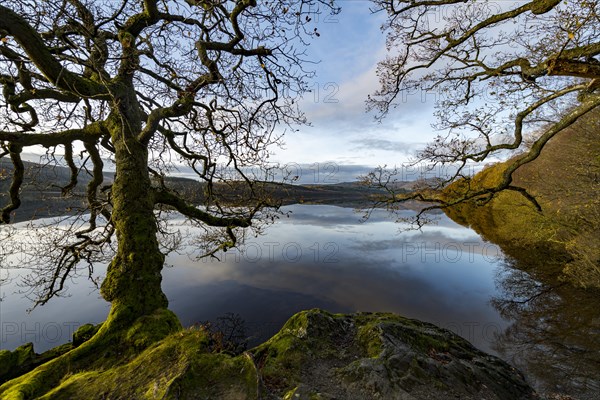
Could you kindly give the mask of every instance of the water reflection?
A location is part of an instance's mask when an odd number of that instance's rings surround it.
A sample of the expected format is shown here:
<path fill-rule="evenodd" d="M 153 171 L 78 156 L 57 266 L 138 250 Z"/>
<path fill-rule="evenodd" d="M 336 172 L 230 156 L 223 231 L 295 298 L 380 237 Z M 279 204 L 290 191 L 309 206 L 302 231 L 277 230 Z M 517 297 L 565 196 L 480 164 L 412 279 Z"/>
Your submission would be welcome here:
<path fill-rule="evenodd" d="M 171 256 L 169 262 L 176 266 L 165 273 L 164 287 L 171 301 L 171 307 L 187 324 L 226 312 L 237 312 L 252 325 L 259 328 L 264 325 L 270 329 L 259 329 L 253 334 L 261 340 L 276 331 L 293 312 L 312 307 L 320 307 L 336 312 L 371 311 L 388 311 L 436 323 L 462 335 L 484 350 L 493 351 L 491 344 L 495 337 L 507 324 L 489 303 L 490 296 L 497 293 L 494 283 L 495 265 L 499 252 L 496 247 L 482 242 L 476 234 L 443 218 L 438 225 L 428 227 L 422 232 L 408 232 L 398 235 L 399 226 L 384 213 L 376 213 L 365 223 L 350 209 L 331 206 L 303 206 L 290 206 L 291 216 L 269 228 L 266 235 L 250 241 L 241 252 L 225 253 L 220 262 L 204 261 L 194 265 L 186 256 Z"/>
<path fill-rule="evenodd" d="M 534 380 L 537 387 L 548 392 L 555 392 L 568 394 L 578 399 L 597 399 L 600 392 L 600 310 L 598 306 L 600 299 L 600 291 L 574 288 L 556 279 L 560 266 L 547 263 L 540 265 L 523 265 L 514 260 L 508 260 L 505 267 L 499 270 L 498 283 L 504 292 L 492 302 L 504 317 L 513 321 L 511 325 L 497 340 L 495 347 L 504 357 L 510 359 L 513 364 L 528 372 L 530 380 Z"/>
<path fill-rule="evenodd" d="M 364 224 L 352 209 L 320 205 L 295 205 L 287 208 L 291 215 L 268 228 L 264 236 L 250 240 L 241 251 L 227 252 L 221 259 L 192 262 L 187 255 L 171 254 L 166 262 L 174 266 L 163 271 L 163 286 L 173 309 L 185 325 L 213 319 L 228 312 L 238 313 L 247 323 L 247 330 L 256 342 L 265 339 L 280 328 L 287 318 L 299 310 L 316 307 L 336 312 L 371 311 L 389 311 L 439 324 L 460 334 L 484 350 L 492 351 L 493 337 L 508 325 L 489 303 L 489 297 L 497 293 L 494 283 L 495 261 L 498 255 L 498 248 L 482 242 L 475 233 L 442 218 L 437 226 L 429 226 L 422 232 L 398 233 L 399 226 L 384 213 L 376 213 Z M 24 312 L 32 304 L 14 293 L 18 289 L 13 281 L 0 287 L 6 298 L 0 304 L 2 331 L 1 348 L 13 348 L 26 341 L 33 341 L 37 350 L 41 351 L 67 341 L 73 325 L 103 321 L 109 307 L 84 279 L 71 282 L 70 298 L 57 299 L 29 314 Z M 95 272 L 103 273 L 100 265 Z"/>
<path fill-rule="evenodd" d="M 376 212 L 364 224 L 352 209 L 322 205 L 296 205 L 285 208 L 291 214 L 269 227 L 264 235 L 250 240 L 241 251 L 227 252 L 221 259 L 192 262 L 187 255 L 170 254 L 166 262 L 174 266 L 163 270 L 163 287 L 170 301 L 170 306 L 185 325 L 215 319 L 227 313 L 239 314 L 246 322 L 246 332 L 253 337 L 250 346 L 268 338 L 296 311 L 317 307 L 335 312 L 388 311 L 431 322 L 452 330 L 486 351 L 501 355 L 523 370 L 538 387 L 551 392 L 569 393 L 580 399 L 595 399 L 600 391 L 600 313 L 598 292 L 573 289 L 556 280 L 557 273 L 549 263 L 533 266 L 497 262 L 504 258 L 496 246 L 484 242 L 471 230 L 461 227 L 441 215 L 437 226 L 427 226 L 424 230 L 399 233 L 399 226 L 383 212 Z M 1 349 L 12 349 L 28 341 L 33 341 L 38 352 L 68 341 L 75 327 L 88 322 L 97 323 L 105 319 L 109 306 L 84 278 L 70 282 L 70 297 L 56 299 L 28 314 L 24 311 L 32 304 L 17 294 L 16 280 L 0 283 L 0 303 Z M 7 272 L 0 269 L 0 278 Z"/>

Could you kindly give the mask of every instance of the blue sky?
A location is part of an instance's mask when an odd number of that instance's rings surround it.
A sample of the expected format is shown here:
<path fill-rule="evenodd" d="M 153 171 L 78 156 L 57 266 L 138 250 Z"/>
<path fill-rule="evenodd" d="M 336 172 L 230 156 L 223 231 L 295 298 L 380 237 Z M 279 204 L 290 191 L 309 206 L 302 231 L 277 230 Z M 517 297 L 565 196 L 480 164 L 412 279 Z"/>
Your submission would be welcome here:
<path fill-rule="evenodd" d="M 409 96 L 381 123 L 376 122 L 373 114 L 366 113 L 365 104 L 368 95 L 377 89 L 378 81 L 375 73 L 377 62 L 385 57 L 385 35 L 379 30 L 385 16 L 381 13 L 375 14 L 370 13 L 371 2 L 364 0 L 343 0 L 337 3 L 343 9 L 339 15 L 328 17 L 322 15 L 312 19 L 321 36 L 315 39 L 309 49 L 310 57 L 321 62 L 315 66 L 317 74 L 312 86 L 320 91 L 307 94 L 301 105 L 313 127 L 300 127 L 299 132 L 286 134 L 284 149 L 275 149 L 274 160 L 284 163 L 335 163 L 341 166 L 372 167 L 385 164 L 389 166 L 404 164 L 418 148 L 422 147 L 434 137 L 435 133 L 431 126 L 433 119 L 433 98 L 422 99 L 420 95 Z"/>
<path fill-rule="evenodd" d="M 375 115 L 366 112 L 365 101 L 378 87 L 378 79 L 375 72 L 377 63 L 385 57 L 385 34 L 379 29 L 386 16 L 382 13 L 373 14 L 369 9 L 374 5 L 368 0 L 340 0 L 335 3 L 343 9 L 339 15 L 330 16 L 324 9 L 322 14 L 314 13 L 308 29 L 316 28 L 320 35 L 313 40 L 307 50 L 309 60 L 319 62 L 313 66 L 317 74 L 310 84 L 314 92 L 306 94 L 300 104 L 312 126 L 300 126 L 298 132 L 285 132 L 283 148 L 272 148 L 274 154 L 269 161 L 291 166 L 287 170 L 298 170 L 300 177 L 299 183 L 330 183 L 351 181 L 379 166 L 385 165 L 389 167 L 405 165 L 416 150 L 432 140 L 436 133 L 432 128 L 434 103 L 432 98 L 422 99 L 419 94 L 406 96 L 402 103 L 380 123 L 375 121 Z M 39 154 L 45 151 L 31 149 L 23 158 L 39 163 Z M 175 175 L 194 176 L 188 168 L 181 167 Z M 415 179 L 412 169 L 410 180 Z"/>

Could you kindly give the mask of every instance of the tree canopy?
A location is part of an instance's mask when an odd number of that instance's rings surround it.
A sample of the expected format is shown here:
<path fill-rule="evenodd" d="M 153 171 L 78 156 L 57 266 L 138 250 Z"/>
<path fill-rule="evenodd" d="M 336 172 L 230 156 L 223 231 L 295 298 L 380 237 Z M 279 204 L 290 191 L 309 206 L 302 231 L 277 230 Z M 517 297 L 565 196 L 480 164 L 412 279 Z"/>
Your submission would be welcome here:
<path fill-rule="evenodd" d="M 413 199 L 432 201 L 435 208 L 446 207 L 470 199 L 489 199 L 502 190 L 515 190 L 523 194 L 538 208 L 537 201 L 524 190 L 512 184 L 512 174 L 519 167 L 537 158 L 547 142 L 559 132 L 600 105 L 600 3 L 596 1 L 535 0 L 520 2 L 504 2 L 457 0 L 412 1 L 374 0 L 376 11 L 387 13 L 386 24 L 388 55 L 377 67 L 381 88 L 368 99 L 368 105 L 381 119 L 397 106 L 401 109 L 403 95 L 416 93 L 433 94 L 436 100 L 437 128 L 445 132 L 418 154 L 416 162 L 423 162 L 433 169 L 441 165 L 453 165 L 452 174 L 409 196 L 400 196 L 393 190 L 393 172 L 380 168 L 366 178 L 370 184 L 385 187 L 392 194 L 383 202 L 389 205 Z M 455 180 L 468 177 L 471 164 L 519 153 L 495 185 L 481 188 L 472 188 L 451 199 L 436 197 L 429 189 L 442 187 Z"/>
<path fill-rule="evenodd" d="M 217 228 L 224 235 L 212 237 L 215 248 L 227 248 L 236 244 L 236 229 L 249 228 L 265 203 L 246 168 L 266 166 L 270 147 L 280 141 L 277 125 L 293 125 L 306 122 L 297 101 L 307 87 L 306 80 L 312 77 L 305 58 L 307 41 L 319 33 L 308 25 L 321 0 L 239 0 L 111 1 L 71 0 L 59 1 L 19 1 L 0 1 L 0 157 L 9 158 L 12 164 L 11 184 L 0 210 L 0 223 L 8 224 L 21 203 L 20 194 L 25 172 L 22 153 L 32 146 L 43 146 L 50 160 L 69 167 L 70 181 L 59 189 L 69 196 L 82 176 L 86 176 L 85 205 L 62 233 L 47 238 L 33 251 L 31 265 L 37 266 L 28 280 L 40 305 L 62 292 L 69 277 L 86 266 L 90 275 L 97 260 L 112 259 L 100 291 L 105 299 L 132 309 L 132 315 L 142 315 L 167 305 L 159 285 L 164 259 L 156 237 L 161 231 L 156 210 L 174 209 L 205 229 Z M 164 176 L 179 166 L 188 166 L 205 185 L 204 207 L 197 207 L 164 183 Z M 234 204 L 223 203 L 213 189 L 215 183 L 235 179 L 246 184 L 245 197 Z M 5 224 L 0 240 L 8 243 L 9 230 Z M 114 180 L 106 176 L 105 171 L 116 169 Z M 321 8 L 336 12 L 327 1 Z"/>

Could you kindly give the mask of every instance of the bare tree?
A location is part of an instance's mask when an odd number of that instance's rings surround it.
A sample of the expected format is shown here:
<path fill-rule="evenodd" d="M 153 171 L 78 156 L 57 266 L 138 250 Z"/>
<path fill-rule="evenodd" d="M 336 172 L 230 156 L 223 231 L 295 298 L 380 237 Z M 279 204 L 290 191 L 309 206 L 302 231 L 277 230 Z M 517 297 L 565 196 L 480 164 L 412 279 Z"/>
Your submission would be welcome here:
<path fill-rule="evenodd" d="M 453 164 L 453 173 L 408 195 L 401 195 L 394 190 L 393 173 L 381 167 L 365 178 L 369 184 L 386 188 L 390 195 L 381 201 L 391 207 L 401 201 L 422 200 L 433 203 L 423 211 L 447 207 L 469 199 L 488 200 L 503 190 L 519 191 L 539 209 L 537 201 L 522 188 L 512 184 L 512 173 L 521 166 L 537 158 L 547 142 L 559 132 L 600 105 L 600 1 L 535 0 L 520 2 L 453 0 L 414 1 L 374 0 L 376 11 L 387 13 L 386 29 L 389 54 L 379 65 L 380 89 L 368 98 L 368 106 L 381 119 L 402 102 L 402 95 L 419 93 L 436 95 L 437 128 L 446 131 L 419 153 L 415 162 L 424 162 L 431 168 Z M 464 186 L 465 190 L 449 198 L 440 197 L 436 190 L 457 179 L 469 177 L 467 169 L 473 164 L 509 153 L 519 154 L 507 167 L 499 181 L 488 187 Z M 527 133 L 538 132 L 528 143 Z"/>
<path fill-rule="evenodd" d="M 100 293 L 112 306 L 110 316 L 100 332 L 127 325 L 137 318 L 167 308 L 167 300 L 160 287 L 164 256 L 157 239 L 161 226 L 157 221 L 157 210 L 175 210 L 201 226 L 220 229 L 226 237 L 215 241 L 217 247 L 226 248 L 236 245 L 236 230 L 249 227 L 266 202 L 254 187 L 253 177 L 246 173 L 248 166 L 265 166 L 270 147 L 281 139 L 275 126 L 306 122 L 295 101 L 305 91 L 311 72 L 306 70 L 305 46 L 316 29 L 307 25 L 321 0 L 175 0 L 171 1 L 145 0 L 96 1 L 88 0 L 28 1 L 0 1 L 0 83 L 3 89 L 0 99 L 0 157 L 11 158 L 12 180 L 0 218 L 1 223 L 8 224 L 14 211 L 18 209 L 25 170 L 21 152 L 36 145 L 46 148 L 50 158 L 58 159 L 71 170 L 70 182 L 62 187 L 63 194 L 69 195 L 82 175 L 89 175 L 84 209 L 56 235 L 41 234 L 43 248 L 33 247 L 36 268 L 28 283 L 37 288 L 38 304 L 43 304 L 64 289 L 68 278 L 84 267 L 92 277 L 94 262 L 112 257 Z M 204 207 L 196 207 L 165 184 L 164 176 L 177 165 L 188 165 L 205 184 Z M 234 176 L 247 186 L 237 191 L 246 195 L 234 204 L 221 202 L 212 187 Z M 114 163 L 115 181 L 105 179 L 105 163 Z M 333 9 L 327 1 L 322 8 Z"/>

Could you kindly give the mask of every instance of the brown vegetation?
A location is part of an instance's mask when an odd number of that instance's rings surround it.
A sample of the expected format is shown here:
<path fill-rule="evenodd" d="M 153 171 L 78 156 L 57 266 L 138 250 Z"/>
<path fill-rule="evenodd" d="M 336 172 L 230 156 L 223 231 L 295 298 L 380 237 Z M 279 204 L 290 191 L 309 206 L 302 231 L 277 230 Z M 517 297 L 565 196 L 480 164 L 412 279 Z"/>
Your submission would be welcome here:
<path fill-rule="evenodd" d="M 595 111 L 558 135 L 550 141 L 538 159 L 517 169 L 514 174 L 514 184 L 524 188 L 537 199 L 542 208 L 541 213 L 520 193 L 513 191 L 501 192 L 492 199 L 481 204 L 474 200 L 446 209 L 447 214 L 457 222 L 471 227 L 487 239 L 499 244 L 507 254 L 524 261 L 547 257 L 548 261 L 564 261 L 563 274 L 569 281 L 585 287 L 600 287 L 600 187 L 600 112 Z M 488 187 L 501 178 L 504 170 L 512 161 L 489 166 L 469 181 L 463 180 L 450 185 L 445 192 L 446 196 L 453 197 L 459 195 L 469 188 Z"/>

